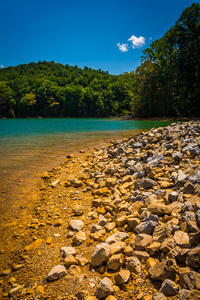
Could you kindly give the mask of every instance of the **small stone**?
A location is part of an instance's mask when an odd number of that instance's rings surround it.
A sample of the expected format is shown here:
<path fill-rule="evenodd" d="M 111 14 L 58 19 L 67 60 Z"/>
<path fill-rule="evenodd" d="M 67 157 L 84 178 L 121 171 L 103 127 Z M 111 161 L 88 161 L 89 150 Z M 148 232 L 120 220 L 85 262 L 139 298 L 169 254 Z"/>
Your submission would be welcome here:
<path fill-rule="evenodd" d="M 174 281 L 168 280 L 170 279 L 165 279 L 161 286 L 160 291 L 161 292 L 165 295 L 168 296 L 175 296 L 178 292 L 178 288 Z"/>
<path fill-rule="evenodd" d="M 151 243 L 152 239 L 152 236 L 147 234 L 141 233 L 143 234 L 138 234 L 135 239 L 134 241 L 135 249 L 138 250 L 145 250 L 147 246 Z"/>
<path fill-rule="evenodd" d="M 170 193 L 169 192 L 168 199 L 169 201 L 173 202 L 177 201 L 177 200 L 179 196 L 180 195 L 176 192 L 174 191 Z"/>
<path fill-rule="evenodd" d="M 185 268 L 179 268 L 179 283 L 181 288 L 190 290 L 193 289 L 200 289 L 200 274 L 194 271 L 192 271 L 187 267 Z"/>
<path fill-rule="evenodd" d="M 186 248 L 190 247 L 189 237 L 187 233 L 179 230 L 177 231 L 176 231 L 174 235 L 174 239 L 176 243 L 179 247 Z"/>
<path fill-rule="evenodd" d="M 129 234 L 125 232 L 120 232 L 116 233 L 110 236 L 106 239 L 106 243 L 112 244 L 113 243 L 119 241 L 123 241 L 127 239 L 128 237 L 129 239 Z"/>
<path fill-rule="evenodd" d="M 194 192 L 195 188 L 195 187 L 192 183 L 188 182 L 187 181 L 184 185 L 184 192 L 187 194 L 192 194 Z"/>
<path fill-rule="evenodd" d="M 157 222 L 151 221 L 145 221 L 147 222 L 143 222 L 139 224 L 139 225 L 135 227 L 136 232 L 141 233 L 143 233 L 151 235 L 153 233 L 154 229 L 158 224 Z"/>
<path fill-rule="evenodd" d="M 71 265 L 77 265 L 78 263 L 76 259 L 75 259 L 73 255 L 69 255 L 66 257 L 65 258 L 64 262 L 67 267 Z"/>
<path fill-rule="evenodd" d="M 61 219 L 57 219 L 54 224 L 55 228 L 56 227 L 62 226 L 63 222 L 63 220 Z"/>
<path fill-rule="evenodd" d="M 71 265 L 68 270 L 69 274 L 72 276 L 77 276 L 81 274 L 81 270 L 78 266 L 74 265 Z"/>
<path fill-rule="evenodd" d="M 68 227 L 71 229 L 75 231 L 79 231 L 82 230 L 82 229 L 84 225 L 83 221 L 81 220 L 77 220 L 73 219 L 69 221 Z"/>
<path fill-rule="evenodd" d="M 122 270 L 114 276 L 115 283 L 118 285 L 121 285 L 127 283 L 130 277 L 130 271 L 128 270 L 124 270 L 124 269 Z"/>
<path fill-rule="evenodd" d="M 81 205 L 77 205 L 73 208 L 73 212 L 75 216 L 79 216 L 83 215 L 84 211 L 83 207 Z"/>
<path fill-rule="evenodd" d="M 162 204 L 157 203 L 155 204 L 150 204 L 147 208 L 149 209 L 147 210 L 154 214 L 160 215 L 171 214 L 172 212 L 172 210 L 170 206 Z"/>
<path fill-rule="evenodd" d="M 46 241 L 47 245 L 50 245 L 52 242 L 52 237 L 48 237 Z"/>
<path fill-rule="evenodd" d="M 153 294 L 152 300 L 167 300 L 167 298 L 163 295 L 165 294 L 163 294 L 159 292 L 160 293 L 157 293 Z"/>
<path fill-rule="evenodd" d="M 114 293 L 113 283 L 112 282 L 109 278 L 106 277 L 102 279 L 99 284 L 96 290 L 95 294 L 98 299 L 105 298 Z"/>
<path fill-rule="evenodd" d="M 62 265 L 58 265 L 54 267 L 49 273 L 47 277 L 47 280 L 50 281 L 58 280 L 59 279 L 67 274 L 65 267 Z"/>
<path fill-rule="evenodd" d="M 126 260 L 125 264 L 125 268 L 129 270 L 129 271 L 134 273 L 137 274 L 141 272 L 141 264 L 138 258 L 134 256 L 130 257 L 129 256 Z"/>
<path fill-rule="evenodd" d="M 67 257 L 68 255 L 72 255 L 76 254 L 76 252 L 75 248 L 71 247 L 63 247 L 60 249 L 60 253 L 61 253 L 63 258 Z"/>
<path fill-rule="evenodd" d="M 187 253 L 186 265 L 189 267 L 192 267 L 193 269 L 198 271 L 198 270 L 200 267 L 200 247 L 197 247 L 193 249 Z"/>
<path fill-rule="evenodd" d="M 99 266 L 107 261 L 110 255 L 110 245 L 107 243 L 100 243 L 102 244 L 98 244 L 94 249 L 94 251 L 91 257 L 91 263 L 94 267 Z"/>
<path fill-rule="evenodd" d="M 164 260 L 160 263 L 158 263 L 149 269 L 149 274 L 151 278 L 156 280 L 163 281 L 166 279 L 170 279 L 173 280 L 175 276 L 176 270 L 176 261 L 173 259 L 167 259 L 169 260 Z"/>
<path fill-rule="evenodd" d="M 116 255 L 112 255 L 109 259 L 107 263 L 108 268 L 112 270 L 117 270 L 122 264 L 122 255 L 120 254 L 114 254 Z"/>
<path fill-rule="evenodd" d="M 23 249 L 26 251 L 32 251 L 37 249 L 37 247 L 41 245 L 43 241 L 43 239 L 38 239 L 32 243 L 28 245 Z"/>
<path fill-rule="evenodd" d="M 85 232 L 81 231 L 79 231 L 75 236 L 72 241 L 74 244 L 79 245 L 81 244 L 86 240 L 86 236 Z"/>

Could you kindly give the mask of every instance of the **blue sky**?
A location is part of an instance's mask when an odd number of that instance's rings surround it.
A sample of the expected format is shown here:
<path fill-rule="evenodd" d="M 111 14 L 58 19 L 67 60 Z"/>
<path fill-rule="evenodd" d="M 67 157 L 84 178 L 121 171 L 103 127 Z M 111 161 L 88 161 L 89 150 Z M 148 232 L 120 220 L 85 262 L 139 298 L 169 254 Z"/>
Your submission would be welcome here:
<path fill-rule="evenodd" d="M 182 0 L 79 0 L 0 0 L 0 9 L 1 13 L 0 24 L 0 67 L 15 66 L 21 64 L 46 60 L 58 62 L 63 64 L 76 65 L 82 68 L 86 66 L 96 69 L 100 69 L 107 71 L 111 74 L 118 74 L 135 70 L 140 63 L 140 58 L 142 54 L 142 50 L 146 49 L 152 41 L 161 38 L 167 30 L 173 26 L 180 16 L 183 10 L 194 2 L 198 1 Z"/>

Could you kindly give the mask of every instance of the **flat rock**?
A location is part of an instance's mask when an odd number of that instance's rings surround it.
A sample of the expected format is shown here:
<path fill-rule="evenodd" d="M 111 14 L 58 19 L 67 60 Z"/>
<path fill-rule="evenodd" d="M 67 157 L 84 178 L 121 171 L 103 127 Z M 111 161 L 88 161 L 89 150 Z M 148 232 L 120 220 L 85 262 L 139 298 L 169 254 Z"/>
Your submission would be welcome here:
<path fill-rule="evenodd" d="M 171 214 L 172 212 L 172 211 L 171 207 L 168 206 L 164 204 L 154 203 L 156 204 L 150 204 L 147 208 L 149 209 L 147 210 L 154 214 L 160 215 Z"/>

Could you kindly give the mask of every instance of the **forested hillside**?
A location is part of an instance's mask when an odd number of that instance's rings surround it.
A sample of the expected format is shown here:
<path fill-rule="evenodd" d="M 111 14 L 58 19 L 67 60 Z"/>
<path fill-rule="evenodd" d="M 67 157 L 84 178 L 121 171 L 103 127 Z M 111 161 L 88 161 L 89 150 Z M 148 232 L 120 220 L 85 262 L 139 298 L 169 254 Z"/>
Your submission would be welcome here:
<path fill-rule="evenodd" d="M 96 117 L 105 116 L 123 115 L 128 113 L 133 116 L 191 116 L 200 115 L 200 4 L 195 4 L 185 9 L 177 22 L 162 38 L 153 42 L 143 53 L 140 66 L 134 71 L 115 76 L 101 70 L 96 70 L 86 67 L 82 69 L 53 62 L 38 62 L 0 69 L 0 117 L 87 117 L 92 116 Z"/>

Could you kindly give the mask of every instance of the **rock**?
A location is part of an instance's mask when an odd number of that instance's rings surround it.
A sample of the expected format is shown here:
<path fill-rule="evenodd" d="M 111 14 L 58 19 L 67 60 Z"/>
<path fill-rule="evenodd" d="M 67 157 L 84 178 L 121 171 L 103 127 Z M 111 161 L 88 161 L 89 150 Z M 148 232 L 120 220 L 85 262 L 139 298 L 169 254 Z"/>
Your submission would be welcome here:
<path fill-rule="evenodd" d="M 141 233 L 143 234 L 138 234 L 135 239 L 134 241 L 134 245 L 136 250 L 145 250 L 147 246 L 151 243 L 152 239 L 152 236 L 147 234 Z"/>
<path fill-rule="evenodd" d="M 103 226 L 107 224 L 107 219 L 101 214 L 99 214 L 98 221 L 98 225 Z"/>
<path fill-rule="evenodd" d="M 147 189 L 148 189 L 152 188 L 157 185 L 157 182 L 149 178 L 142 178 L 144 179 L 140 180 L 139 184 L 142 188 Z"/>
<path fill-rule="evenodd" d="M 79 267 L 75 265 L 71 265 L 68 270 L 68 273 L 72 276 L 77 276 L 81 274 L 81 269 Z"/>
<path fill-rule="evenodd" d="M 75 259 L 73 255 L 69 255 L 66 257 L 65 258 L 64 262 L 67 267 L 71 265 L 77 265 L 78 263 L 76 259 Z"/>
<path fill-rule="evenodd" d="M 104 300 L 116 300 L 118 299 L 113 296 L 111 295 L 105 298 L 107 299 Z M 87 298 L 86 300 L 88 300 Z"/>
<path fill-rule="evenodd" d="M 200 274 L 194 271 L 191 271 L 188 267 L 186 268 L 179 268 L 179 283 L 181 288 L 190 290 L 193 289 L 200 289 Z"/>
<path fill-rule="evenodd" d="M 177 231 L 176 231 L 174 235 L 174 239 L 176 243 L 179 247 L 186 248 L 190 247 L 189 237 L 187 233 L 179 230 Z"/>
<path fill-rule="evenodd" d="M 72 241 L 74 244 L 79 245 L 85 241 L 86 240 L 86 236 L 85 232 L 81 231 L 79 231 L 75 236 Z"/>
<path fill-rule="evenodd" d="M 167 238 L 161 245 L 160 250 L 166 253 L 167 253 L 172 250 L 175 246 L 175 242 L 173 238 Z"/>
<path fill-rule="evenodd" d="M 149 274 L 151 278 L 156 280 L 163 281 L 166 279 L 169 279 L 174 280 L 175 275 L 176 271 L 176 261 L 173 259 L 167 259 L 169 260 L 164 260 L 160 263 L 158 263 L 149 269 Z"/>
<path fill-rule="evenodd" d="M 52 188 L 53 187 L 56 187 L 60 181 L 61 180 L 57 180 L 51 183 Z"/>
<path fill-rule="evenodd" d="M 84 211 L 83 207 L 81 205 L 77 205 L 73 208 L 73 212 L 75 216 L 79 216 L 83 215 Z"/>
<path fill-rule="evenodd" d="M 79 291 L 79 292 L 75 294 L 75 298 L 76 296 L 78 300 L 86 300 L 88 298 L 88 294 L 89 294 L 88 290 L 81 290 L 83 291 Z"/>
<path fill-rule="evenodd" d="M 145 221 L 147 222 L 143 222 L 141 223 L 135 227 L 135 231 L 139 233 L 143 233 L 151 235 L 153 233 L 154 229 L 158 224 L 157 222 L 151 221 Z"/>
<path fill-rule="evenodd" d="M 116 233 L 108 237 L 105 242 L 111 244 L 118 241 L 123 241 L 127 239 L 128 237 L 129 239 L 129 234 L 125 232 L 120 232 Z"/>
<path fill-rule="evenodd" d="M 180 171 L 179 169 L 178 174 L 177 182 L 181 182 L 185 180 L 187 178 L 187 174 L 186 176 L 181 169 Z"/>
<path fill-rule="evenodd" d="M 162 243 L 156 242 L 152 242 L 147 248 L 146 246 L 146 251 L 152 256 L 156 254 L 156 252 L 158 252 L 160 248 L 161 244 Z"/>
<path fill-rule="evenodd" d="M 168 198 L 169 201 L 173 202 L 177 201 L 179 196 L 178 192 L 172 191 L 174 192 L 169 193 Z"/>
<path fill-rule="evenodd" d="M 130 273 L 129 270 L 125 270 L 123 269 L 114 276 L 115 283 L 118 285 L 121 285 L 127 283 L 130 277 Z"/>
<path fill-rule="evenodd" d="M 64 225 L 63 224 L 63 220 L 62 219 L 58 219 L 54 222 L 54 226 L 57 227 Z"/>
<path fill-rule="evenodd" d="M 178 288 L 174 281 L 168 280 L 170 279 L 165 279 L 163 283 L 162 284 L 161 289 L 160 287 L 160 292 L 167 296 L 175 296 L 178 292 Z"/>
<path fill-rule="evenodd" d="M 54 267 L 49 273 L 47 277 L 47 280 L 50 281 L 54 281 L 59 279 L 67 274 L 65 267 L 62 265 L 58 265 Z"/>
<path fill-rule="evenodd" d="M 195 270 L 199 270 L 200 266 L 200 247 L 197 247 L 193 249 L 187 253 L 186 265 L 189 267 L 191 267 Z"/>
<path fill-rule="evenodd" d="M 117 270 L 122 264 L 122 255 L 120 254 L 114 254 L 116 255 L 112 255 L 109 259 L 107 263 L 108 268 L 112 270 Z"/>
<path fill-rule="evenodd" d="M 172 212 L 172 211 L 171 207 L 163 204 L 155 203 L 156 204 L 152 204 L 148 205 L 147 209 L 149 209 L 147 210 L 154 214 L 160 215 L 171 214 Z"/>
<path fill-rule="evenodd" d="M 37 249 L 37 247 L 41 245 L 43 241 L 43 239 L 38 239 L 36 240 L 32 243 L 28 245 L 23 249 L 26 251 L 32 251 Z"/>
<path fill-rule="evenodd" d="M 135 214 L 133 213 L 138 212 L 140 213 L 141 212 L 141 208 L 145 207 L 144 206 L 144 204 L 138 201 L 134 202 L 130 207 L 130 210 L 129 210 L 131 214 Z"/>
<path fill-rule="evenodd" d="M 195 187 L 192 183 L 188 182 L 187 181 L 184 185 L 184 191 L 186 194 L 190 194 L 194 193 Z"/>
<path fill-rule="evenodd" d="M 16 284 L 12 286 L 8 293 L 9 296 L 13 298 L 16 298 L 16 294 L 25 287 L 22 285 Z"/>
<path fill-rule="evenodd" d="M 170 228 L 166 225 L 160 225 L 162 226 L 158 226 L 154 229 L 153 236 L 153 241 L 159 242 L 163 242 L 164 240 L 170 236 Z"/>
<path fill-rule="evenodd" d="M 128 257 L 125 261 L 125 268 L 129 270 L 129 271 L 134 273 L 137 274 L 141 273 L 141 264 L 139 260 L 136 256 L 131 256 L 133 257 Z"/>
<path fill-rule="evenodd" d="M 114 293 L 113 283 L 112 282 L 109 278 L 106 277 L 102 279 L 99 284 L 96 290 L 95 294 L 98 299 L 105 298 Z"/>
<path fill-rule="evenodd" d="M 190 240 L 189 240 L 191 245 L 196 245 L 200 243 L 200 231 L 197 231 L 199 232 L 190 235 Z"/>
<path fill-rule="evenodd" d="M 153 294 L 152 300 L 167 300 L 167 298 L 163 295 L 165 294 L 158 292 L 160 293 L 157 293 Z"/>
<path fill-rule="evenodd" d="M 75 231 L 79 231 L 82 230 L 82 229 L 84 225 L 84 224 L 82 220 L 77 220 L 73 219 L 71 220 L 70 220 L 68 225 L 69 229 L 71 229 Z"/>
<path fill-rule="evenodd" d="M 117 241 L 119 242 L 116 242 L 110 245 L 110 253 L 111 255 L 116 254 L 123 253 L 124 251 L 125 246 L 126 248 L 126 243 L 121 241 Z M 132 247 L 131 249 L 133 250 Z"/>
<path fill-rule="evenodd" d="M 68 255 L 72 255 L 76 254 L 76 252 L 75 248 L 71 247 L 63 247 L 60 249 L 60 253 L 61 253 L 63 258 L 67 257 Z"/>
<path fill-rule="evenodd" d="M 141 262 L 141 260 L 145 260 L 145 261 L 149 259 L 150 257 L 149 253 L 148 253 L 145 251 L 134 251 L 134 256 L 136 256 Z"/>
<path fill-rule="evenodd" d="M 94 233 L 101 230 L 103 228 L 99 225 L 95 224 L 93 225 L 92 226 L 91 233 Z"/>
<path fill-rule="evenodd" d="M 107 243 L 100 243 L 102 244 L 98 244 L 94 249 L 94 251 L 91 257 L 91 262 L 92 266 L 96 267 L 99 266 L 107 261 L 110 255 L 110 249 L 111 249 L 109 244 Z"/>
<path fill-rule="evenodd" d="M 175 152 L 172 154 L 172 158 L 177 161 L 180 162 L 181 161 L 183 157 L 183 153 L 177 152 Z"/>

